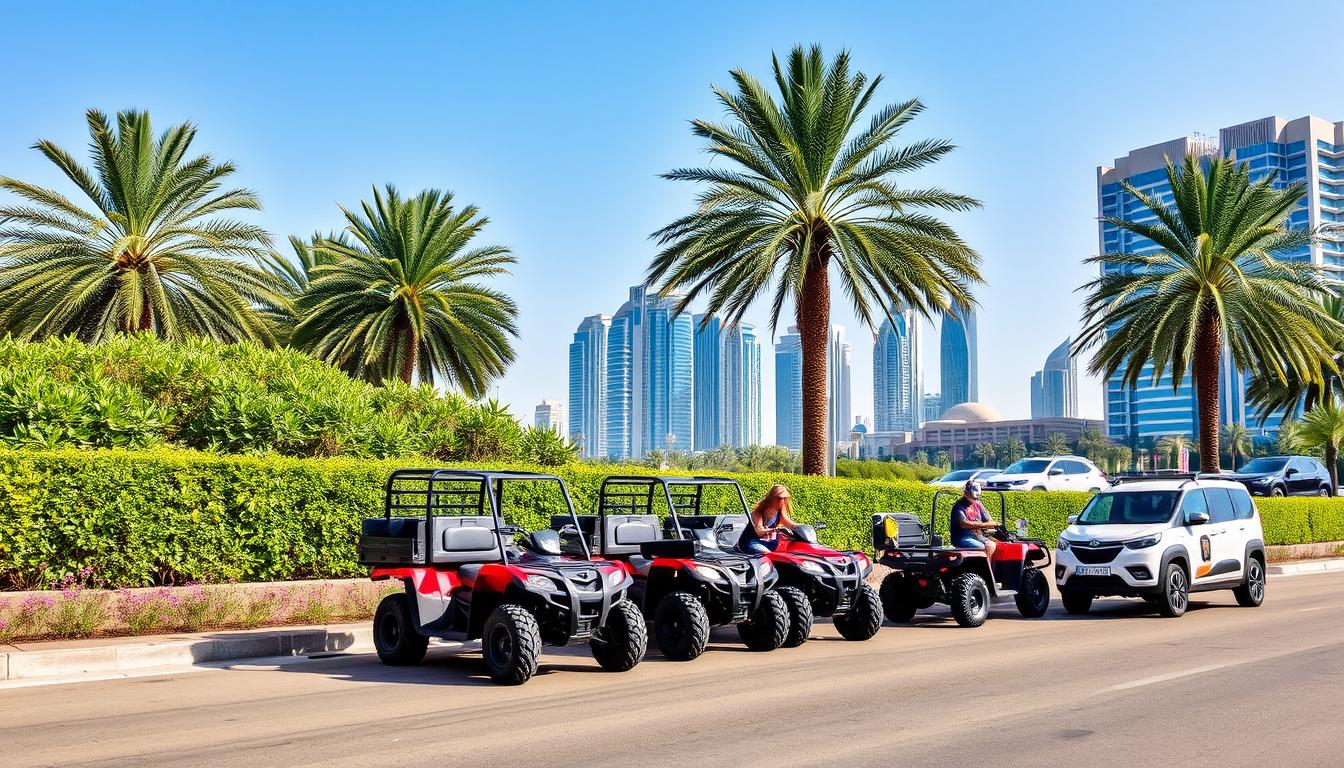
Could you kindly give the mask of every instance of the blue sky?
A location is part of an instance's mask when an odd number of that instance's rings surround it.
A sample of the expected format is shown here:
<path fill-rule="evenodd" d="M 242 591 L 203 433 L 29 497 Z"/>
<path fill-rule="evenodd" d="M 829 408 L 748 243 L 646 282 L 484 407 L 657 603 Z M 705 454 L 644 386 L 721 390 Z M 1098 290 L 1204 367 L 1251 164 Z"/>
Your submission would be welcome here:
<path fill-rule="evenodd" d="M 1273 114 L 1344 119 L 1339 33 L 1344 26 L 1344 3 L 1323 1 L 1272 7 L 1257 3 L 627 3 L 577 4 L 534 3 L 12 4 L 0 29 L 0 174 L 59 185 L 57 172 L 28 147 L 40 136 L 81 151 L 85 144 L 83 110 L 149 109 L 158 125 L 190 119 L 201 126 L 196 148 L 238 163 L 238 181 L 259 191 L 266 210 L 255 218 L 280 238 L 339 226 L 338 204 L 354 205 L 376 184 L 394 183 L 407 192 L 438 186 L 482 207 L 492 220 L 485 239 L 513 247 L 520 264 L 503 285 L 521 304 L 518 361 L 497 392 L 527 418 L 540 398 L 566 399 L 566 348 L 576 322 L 589 313 L 614 311 L 643 274 L 654 248 L 647 235 L 690 206 L 695 188 L 657 178 L 664 170 L 704 160 L 687 120 L 721 115 L 709 89 L 738 67 L 767 76 L 770 52 L 804 42 L 851 50 L 859 69 L 886 77 L 878 101 L 923 100 L 928 110 L 908 127 L 908 138 L 945 137 L 960 147 L 946 162 L 909 180 L 977 196 L 986 207 L 954 221 L 982 255 L 988 284 L 980 290 L 980 397 L 1008 416 L 1028 415 L 1028 379 L 1055 345 L 1078 328 L 1078 286 L 1091 276 L 1080 260 L 1097 251 L 1095 167 L 1133 148 Z M 839 299 L 832 321 L 846 326 L 855 350 L 854 411 L 871 415 L 871 338 Z M 772 359 L 766 354 L 764 436 L 774 434 Z M 1100 385 L 1085 379 L 1080 400 L 1085 416 L 1101 416 Z M 938 389 L 933 343 L 925 357 L 929 391 Z M 766 325 L 764 307 L 747 318 Z"/>

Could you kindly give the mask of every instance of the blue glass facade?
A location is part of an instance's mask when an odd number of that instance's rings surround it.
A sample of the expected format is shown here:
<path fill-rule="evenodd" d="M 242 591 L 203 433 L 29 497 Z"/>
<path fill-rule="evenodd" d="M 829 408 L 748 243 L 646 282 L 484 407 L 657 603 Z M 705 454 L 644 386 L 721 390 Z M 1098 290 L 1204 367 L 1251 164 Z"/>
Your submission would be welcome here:
<path fill-rule="evenodd" d="M 690 451 L 693 444 L 693 359 L 694 337 L 693 318 L 687 314 L 677 314 L 675 308 L 679 297 L 665 297 L 647 296 L 645 314 L 644 395 L 643 420 L 643 452 L 665 449 Z"/>
<path fill-rule="evenodd" d="M 569 406 L 570 410 L 569 439 L 579 446 L 581 455 L 587 457 L 606 456 L 606 357 L 607 335 L 612 318 L 604 315 L 596 315 L 587 318 L 580 324 L 569 347 Z"/>
<path fill-rule="evenodd" d="M 1076 418 L 1078 409 L 1077 394 L 1077 373 L 1076 364 L 1071 352 L 1070 340 L 1066 340 L 1048 355 L 1042 369 L 1033 375 L 1031 382 L 1031 418 L 1061 417 Z"/>
<path fill-rule="evenodd" d="M 721 320 L 714 316 L 696 315 L 694 322 L 694 450 L 707 450 L 727 443 L 720 431 L 722 394 L 720 388 Z"/>
<path fill-rule="evenodd" d="M 640 400 L 635 397 L 637 372 L 641 367 L 642 360 L 637 359 L 637 353 L 642 351 L 636 343 L 642 333 L 643 288 L 631 289 L 631 297 L 613 317 L 607 337 L 605 387 L 606 408 L 605 451 L 608 458 L 619 459 L 633 457 L 637 446 L 636 427 Z"/>
<path fill-rule="evenodd" d="M 911 310 L 893 311 L 891 319 L 884 320 L 877 333 L 873 353 L 874 425 L 878 432 L 914 432 L 923 422 L 923 397 L 919 367 L 919 320 Z"/>
<path fill-rule="evenodd" d="M 722 443 L 735 447 L 758 445 L 761 441 L 761 349 L 753 325 L 741 324 L 723 329 L 720 363 L 719 391 L 721 395 L 719 433 Z"/>
<path fill-rule="evenodd" d="M 788 334 L 781 336 L 775 347 L 776 444 L 793 449 L 802 449 L 802 429 L 801 374 L 802 364 L 801 341 L 796 328 L 791 327 Z"/>
<path fill-rule="evenodd" d="M 945 410 L 960 403 L 978 401 L 978 354 L 975 312 L 968 308 L 958 308 L 943 314 L 940 335 L 940 364 L 942 405 Z"/>

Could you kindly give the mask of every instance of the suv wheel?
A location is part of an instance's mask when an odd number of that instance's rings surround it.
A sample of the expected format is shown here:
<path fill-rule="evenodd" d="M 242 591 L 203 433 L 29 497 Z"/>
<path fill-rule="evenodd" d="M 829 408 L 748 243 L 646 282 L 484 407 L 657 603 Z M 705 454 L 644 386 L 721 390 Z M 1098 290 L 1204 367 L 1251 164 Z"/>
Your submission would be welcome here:
<path fill-rule="evenodd" d="M 1283 488 L 1276 486 L 1271 491 L 1270 495 L 1273 497 L 1281 497 L 1285 496 L 1285 492 Z"/>
<path fill-rule="evenodd" d="M 388 595 L 380 603 L 376 611 L 373 624 L 374 645 L 378 656 L 383 663 L 396 666 L 418 664 L 426 654 L 428 638 L 419 633 L 412 620 L 407 596 L 402 593 Z"/>
<path fill-rule="evenodd" d="M 627 671 L 637 665 L 644 657 L 647 647 L 647 627 L 643 615 L 630 600 L 620 600 L 609 612 L 606 623 L 595 632 L 590 642 L 592 654 L 602 668 L 608 671 Z"/>
<path fill-rule="evenodd" d="M 950 605 L 954 619 L 963 627 L 977 627 L 982 625 L 988 617 L 990 602 L 989 590 L 983 578 L 974 573 L 962 573 L 952 579 L 948 588 Z"/>
<path fill-rule="evenodd" d="M 1043 573 L 1038 568 L 1028 567 L 1023 572 L 1020 590 L 1015 597 L 1015 601 L 1020 614 L 1025 618 L 1039 618 L 1047 612 L 1050 600 L 1048 581 Z"/>
<path fill-rule="evenodd" d="M 1087 593 L 1067 591 L 1061 591 L 1061 600 L 1066 613 L 1073 615 L 1084 614 L 1089 611 L 1094 598 L 1093 595 Z"/>
<path fill-rule="evenodd" d="M 879 596 L 883 612 L 887 620 L 893 623 L 906 623 L 910 622 L 918 609 L 913 591 L 907 583 L 904 576 L 898 573 L 890 573 L 885 577 L 880 586 Z"/>
<path fill-rule="evenodd" d="M 848 612 L 834 618 L 834 626 L 847 641 L 863 641 L 872 638 L 880 628 L 883 612 L 878 594 L 870 585 L 864 584 L 856 597 L 854 604 Z"/>
<path fill-rule="evenodd" d="M 1160 615 L 1173 618 L 1182 616 L 1188 608 L 1189 594 L 1189 580 L 1183 567 L 1178 563 L 1169 563 L 1162 582 L 1162 591 L 1156 604 Z"/>
<path fill-rule="evenodd" d="M 503 684 L 520 684 L 525 682 L 536 672 L 542 639 L 539 626 L 533 614 L 521 605 L 506 603 L 496 608 L 487 619 L 483 628 L 482 641 L 485 662 L 490 675 L 495 682 Z"/>
<path fill-rule="evenodd" d="M 783 598 L 774 590 L 764 595 L 759 606 L 748 620 L 737 625 L 739 635 L 744 644 L 753 651 L 771 651 L 781 646 L 788 636 L 790 627 L 790 612 Z"/>
<path fill-rule="evenodd" d="M 1319 488 L 1318 492 L 1318 496 L 1323 497 L 1330 497 L 1330 489 L 1328 485 L 1324 485 Z"/>
<path fill-rule="evenodd" d="M 709 637 L 709 622 L 705 607 L 695 595 L 687 592 L 670 592 L 660 601 L 655 613 L 654 624 L 655 639 L 661 652 L 669 659 L 684 661 L 695 659 L 704 651 Z"/>
<path fill-rule="evenodd" d="M 1243 584 L 1233 591 L 1239 605 L 1246 607 L 1257 607 L 1262 604 L 1265 593 L 1265 567 L 1259 558 L 1253 556 L 1246 561 L 1246 578 Z"/>
<path fill-rule="evenodd" d="M 784 647 L 796 647 L 806 642 L 810 634 L 814 619 L 813 608 L 806 594 L 799 588 L 792 586 L 779 587 L 776 592 L 781 596 L 787 607 L 789 615 L 789 628 L 783 644 Z"/>

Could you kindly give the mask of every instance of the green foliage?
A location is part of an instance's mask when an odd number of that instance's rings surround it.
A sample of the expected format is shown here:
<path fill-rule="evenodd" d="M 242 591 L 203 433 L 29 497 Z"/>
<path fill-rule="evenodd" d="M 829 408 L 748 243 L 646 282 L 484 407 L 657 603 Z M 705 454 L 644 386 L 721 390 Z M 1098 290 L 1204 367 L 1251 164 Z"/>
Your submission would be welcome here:
<path fill-rule="evenodd" d="M 171 344 L 146 336 L 116 338 L 92 347 L 68 338 L 29 343 L 0 338 L 0 445 L 25 448 L 147 448 L 164 444 L 213 452 L 317 457 L 345 455 L 376 458 L 420 455 L 437 460 L 487 461 L 518 460 L 550 465 L 571 461 L 574 451 L 561 437 L 522 429 L 506 409 L 494 402 L 476 404 L 456 394 L 440 394 L 427 385 L 413 387 L 394 381 L 381 388 L 349 379 L 336 369 L 293 350 L 269 350 L 247 343 L 229 345 L 200 339 Z"/>
<path fill-rule="evenodd" d="M 1027 450 L 1026 446 L 1022 440 L 1018 438 L 1010 438 L 1000 443 L 995 447 L 999 458 L 1005 466 L 1009 465 L 1027 455 Z"/>
<path fill-rule="evenodd" d="M 57 191 L 1 176 L 0 187 L 22 199 L 19 203 L 0 206 L 0 331 L 28 340 L 73 335 L 94 343 L 122 333 L 149 332 L 169 340 L 200 336 L 228 341 L 275 341 L 268 315 L 284 312 L 289 303 L 274 275 L 242 260 L 262 258 L 268 252 L 269 236 L 259 227 L 219 215 L 261 208 L 252 191 L 221 186 L 236 168 L 230 163 L 216 163 L 209 155 L 188 156 L 197 129 L 189 123 L 174 125 L 156 137 L 147 112 L 120 112 L 115 129 L 101 112 L 90 110 L 86 113 L 95 173 L 80 165 L 72 154 L 47 140 L 34 146 L 68 178 L 87 202 L 79 205 Z"/>
<path fill-rule="evenodd" d="M 996 467 L 997 451 L 994 445 L 988 442 L 984 442 L 976 445 L 971 452 L 971 456 L 975 459 L 978 467 Z"/>
<path fill-rule="evenodd" d="M 1073 452 L 1073 448 L 1065 436 L 1060 433 L 1052 433 L 1047 438 L 1040 446 L 1040 453 L 1051 456 L 1058 455 L 1067 455 Z"/>
<path fill-rule="evenodd" d="M 742 448 L 723 446 L 701 452 L 691 452 L 654 450 L 647 453 L 641 463 L 645 467 L 655 469 L 663 467 L 686 471 L 743 472 L 764 472 L 797 473 L 802 470 L 798 452 L 779 446 L 763 446 L 755 445 Z M 589 463 L 612 463 L 599 460 Z"/>
<path fill-rule="evenodd" d="M 897 480 L 911 482 L 928 482 L 942 476 L 946 472 L 940 467 L 935 467 L 922 462 L 886 461 L 870 459 L 864 460 L 856 460 L 840 458 L 837 463 L 837 476 L 846 478 L 885 480 Z"/>

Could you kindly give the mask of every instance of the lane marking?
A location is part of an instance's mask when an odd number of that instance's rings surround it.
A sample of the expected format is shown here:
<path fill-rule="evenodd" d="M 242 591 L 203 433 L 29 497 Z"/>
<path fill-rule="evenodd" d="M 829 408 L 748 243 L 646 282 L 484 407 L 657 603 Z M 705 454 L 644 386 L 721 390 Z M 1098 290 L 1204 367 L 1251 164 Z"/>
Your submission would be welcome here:
<path fill-rule="evenodd" d="M 1317 644 L 1260 656 L 1190 668 L 1173 672 L 1139 679 L 1104 688 L 1105 693 L 1127 690 L 1170 681 L 1231 667 L 1257 663 L 1281 657 L 1310 651 L 1329 646 L 1331 644 Z"/>

